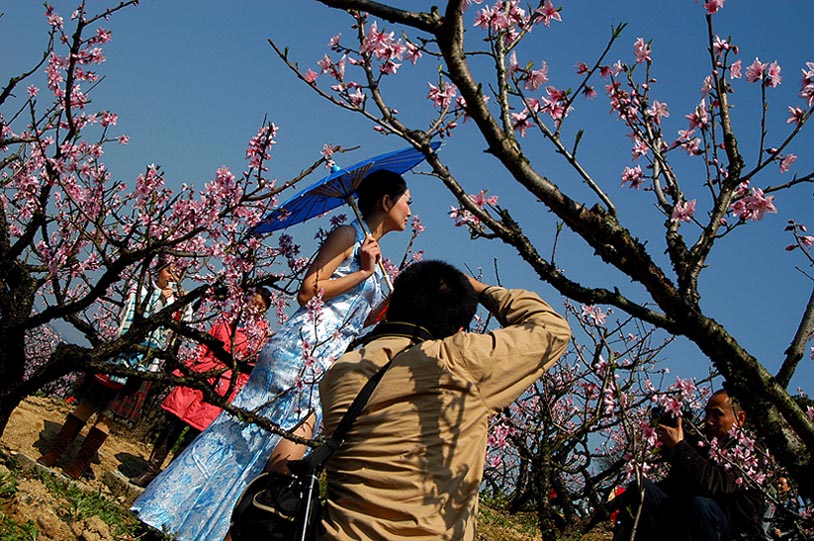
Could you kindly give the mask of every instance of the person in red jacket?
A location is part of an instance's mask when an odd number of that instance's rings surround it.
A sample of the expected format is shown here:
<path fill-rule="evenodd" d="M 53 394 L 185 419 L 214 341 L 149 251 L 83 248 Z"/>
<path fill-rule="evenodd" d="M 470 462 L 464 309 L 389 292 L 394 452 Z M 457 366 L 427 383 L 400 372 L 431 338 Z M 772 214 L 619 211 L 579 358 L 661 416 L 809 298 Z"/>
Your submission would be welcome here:
<path fill-rule="evenodd" d="M 129 481 L 140 487 L 145 487 L 158 475 L 167 456 L 184 433 L 178 453 L 213 421 L 221 412 L 223 408 L 205 401 L 202 390 L 176 385 L 161 404 L 166 413 L 167 422 L 156 441 L 145 469 Z M 250 371 L 254 364 L 253 359 L 263 346 L 269 335 L 268 323 L 261 316 L 269 309 L 271 302 L 271 293 L 263 287 L 249 300 L 249 308 L 258 316 L 255 329 L 247 329 L 243 323 L 238 323 L 237 328 L 233 329 L 232 322 L 224 318 L 215 323 L 208 333 L 222 342 L 226 350 L 231 352 L 238 359 L 251 361 L 246 364 L 246 370 L 239 373 L 229 396 L 230 402 L 248 380 Z M 203 343 L 199 348 L 199 355 L 188 363 L 188 368 L 198 374 L 219 370 L 227 366 Z M 226 370 L 208 381 L 219 396 L 225 396 L 229 390 L 232 378 L 232 370 Z M 176 370 L 175 375 L 184 375 Z"/>

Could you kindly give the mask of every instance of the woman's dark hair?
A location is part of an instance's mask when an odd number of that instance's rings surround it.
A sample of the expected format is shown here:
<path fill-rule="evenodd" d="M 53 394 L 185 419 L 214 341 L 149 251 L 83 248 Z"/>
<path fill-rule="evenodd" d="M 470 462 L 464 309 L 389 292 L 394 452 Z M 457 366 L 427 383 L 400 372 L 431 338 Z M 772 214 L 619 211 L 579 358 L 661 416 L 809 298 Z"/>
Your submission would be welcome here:
<path fill-rule="evenodd" d="M 401 175 L 387 170 L 377 170 L 367 175 L 361 182 L 355 191 L 358 195 L 358 207 L 363 217 L 366 218 L 374 211 L 379 200 L 385 196 L 389 196 L 394 200 L 406 192 L 408 186 Z"/>
<path fill-rule="evenodd" d="M 260 295 L 266 305 L 266 310 L 270 309 L 272 302 L 272 295 L 270 290 L 264 287 L 262 287 L 257 290 L 256 294 Z"/>
<path fill-rule="evenodd" d="M 450 336 L 469 325 L 477 309 L 478 297 L 466 276 L 453 266 L 439 260 L 427 260 L 410 265 L 397 276 L 387 314 L 387 320 L 413 323 L 424 327 L 437 339 Z"/>

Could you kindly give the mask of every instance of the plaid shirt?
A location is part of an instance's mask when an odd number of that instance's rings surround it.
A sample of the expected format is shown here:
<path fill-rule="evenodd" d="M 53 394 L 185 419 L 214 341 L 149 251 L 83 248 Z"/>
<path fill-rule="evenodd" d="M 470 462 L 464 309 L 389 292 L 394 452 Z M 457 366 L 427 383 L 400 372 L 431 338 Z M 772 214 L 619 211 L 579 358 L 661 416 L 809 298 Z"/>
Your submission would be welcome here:
<path fill-rule="evenodd" d="M 118 338 L 128 331 L 134 320 L 138 306 L 143 306 L 142 317 L 146 319 L 163 309 L 170 304 L 174 303 L 175 297 L 164 298 L 161 290 L 154 282 L 150 288 L 142 287 L 140 293 L 136 287 L 131 291 L 126 300 L 121 315 L 120 323 L 117 333 Z M 113 364 L 143 371 L 158 372 L 161 368 L 160 359 L 155 357 L 150 358 L 149 363 L 144 363 L 144 354 L 140 353 L 129 352 L 117 356 L 109 361 Z M 140 344 L 145 347 L 160 350 L 165 347 L 170 333 L 169 329 L 160 327 L 151 331 Z M 119 383 L 126 383 L 127 377 L 110 375 L 110 380 Z M 188 306 L 181 319 L 188 319 Z"/>

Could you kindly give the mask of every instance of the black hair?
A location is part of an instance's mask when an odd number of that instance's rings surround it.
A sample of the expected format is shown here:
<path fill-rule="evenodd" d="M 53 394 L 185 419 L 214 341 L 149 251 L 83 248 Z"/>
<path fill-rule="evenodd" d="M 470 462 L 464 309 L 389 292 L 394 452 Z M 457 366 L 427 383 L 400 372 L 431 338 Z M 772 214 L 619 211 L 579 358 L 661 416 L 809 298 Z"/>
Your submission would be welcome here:
<path fill-rule="evenodd" d="M 387 313 L 387 320 L 412 323 L 424 327 L 437 339 L 453 335 L 460 329 L 468 326 L 474 316 L 478 302 L 478 297 L 465 275 L 453 266 L 439 260 L 427 260 L 410 265 L 397 277 Z"/>
<path fill-rule="evenodd" d="M 262 288 L 257 289 L 256 294 L 259 294 L 262 298 L 265 304 L 266 304 L 267 310 L 271 307 L 272 301 L 272 294 L 270 290 L 264 287 L 260 287 Z"/>
<path fill-rule="evenodd" d="M 166 255 L 162 254 L 155 259 L 153 263 L 153 273 L 157 276 L 163 269 L 172 265 L 172 260 Z"/>
<path fill-rule="evenodd" d="M 375 209 L 378 202 L 385 196 L 389 196 L 394 200 L 396 199 L 407 191 L 407 185 L 402 176 L 394 172 L 386 170 L 377 170 L 367 175 L 361 182 L 355 191 L 358 195 L 358 207 L 363 217 L 367 219 Z"/>

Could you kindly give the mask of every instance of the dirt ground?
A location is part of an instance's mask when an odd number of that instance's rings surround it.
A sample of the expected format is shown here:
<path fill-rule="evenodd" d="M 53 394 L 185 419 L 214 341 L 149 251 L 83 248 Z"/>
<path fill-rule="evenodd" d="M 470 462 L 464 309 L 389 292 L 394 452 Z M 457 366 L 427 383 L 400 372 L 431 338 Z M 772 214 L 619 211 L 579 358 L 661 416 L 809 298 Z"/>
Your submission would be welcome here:
<path fill-rule="evenodd" d="M 18 483 L 17 492 L 11 504 L 4 509 L 7 517 L 22 523 L 33 519 L 39 533 L 37 541 L 59 541 L 76 539 L 87 541 L 112 541 L 116 539 L 105 522 L 96 516 L 76 521 L 65 521 L 56 510 L 60 507 L 55 497 L 40 480 L 22 477 Z M 60 428 L 66 416 L 73 408 L 61 399 L 42 397 L 28 397 L 14 412 L 0 442 L 9 456 L 25 467 L 44 468 L 35 461 L 47 448 L 48 444 Z M 91 465 L 92 478 L 84 478 L 76 483 L 82 488 L 90 492 L 99 493 L 117 501 L 123 506 L 127 506 L 141 493 L 139 489 L 127 483 L 127 475 L 141 470 L 150 451 L 150 446 L 142 442 L 129 441 L 124 435 L 123 429 L 114 429 Z M 87 426 L 71 449 L 67 451 L 63 461 L 51 470 L 59 474 L 62 468 L 68 465 L 87 431 Z M 0 464 L 0 474 L 5 473 L 5 468 Z"/>
<path fill-rule="evenodd" d="M 17 484 L 17 490 L 10 502 L 6 501 L 0 513 L 20 523 L 32 520 L 37 529 L 37 535 L 14 538 L 36 541 L 120 541 L 133 538 L 113 535 L 109 525 L 99 516 L 77 519 L 65 511 L 65 504 L 35 476 L 21 476 Z M 29 397 L 14 412 L 0 442 L 0 451 L 23 467 L 48 471 L 61 475 L 61 468 L 67 466 L 87 432 L 87 427 L 59 465 L 49 471 L 35 461 L 46 449 L 72 407 L 62 399 L 42 397 Z M 97 493 L 127 509 L 142 490 L 126 482 L 128 475 L 142 470 L 151 449 L 149 444 L 137 440 L 139 434 L 114 425 L 112 433 L 91 465 L 93 476 L 76 482 L 76 486 L 90 493 Z M 521 526 L 517 519 L 494 510 L 487 512 L 482 505 L 479 521 L 479 540 L 530 541 L 541 538 Z M 610 537 L 609 532 L 603 530 L 584 536 L 584 541 L 607 541 Z M 9 471 L 0 460 L 0 478 Z"/>

